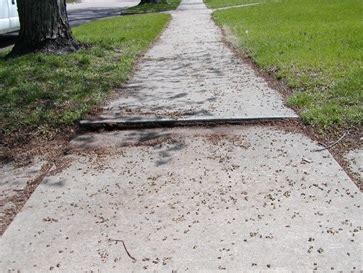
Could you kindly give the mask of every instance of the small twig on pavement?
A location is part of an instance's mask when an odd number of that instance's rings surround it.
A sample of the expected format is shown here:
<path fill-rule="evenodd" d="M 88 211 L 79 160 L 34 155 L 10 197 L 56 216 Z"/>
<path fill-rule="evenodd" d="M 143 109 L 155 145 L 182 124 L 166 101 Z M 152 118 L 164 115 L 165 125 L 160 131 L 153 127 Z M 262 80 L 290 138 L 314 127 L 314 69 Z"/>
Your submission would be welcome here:
<path fill-rule="evenodd" d="M 132 256 L 131 255 L 128 250 L 123 240 L 113 239 L 109 239 L 109 241 L 117 242 L 121 242 L 122 243 L 125 250 L 128 256 L 135 262 L 138 261 Z"/>
<path fill-rule="evenodd" d="M 315 149 L 311 151 L 314 152 L 318 152 L 329 149 L 330 148 L 331 148 L 337 144 L 344 139 L 347 134 L 345 132 L 338 140 L 331 144 L 320 149 Z"/>
<path fill-rule="evenodd" d="M 302 158 L 302 161 L 308 163 L 312 163 L 313 161 L 309 159 L 305 158 Z"/>

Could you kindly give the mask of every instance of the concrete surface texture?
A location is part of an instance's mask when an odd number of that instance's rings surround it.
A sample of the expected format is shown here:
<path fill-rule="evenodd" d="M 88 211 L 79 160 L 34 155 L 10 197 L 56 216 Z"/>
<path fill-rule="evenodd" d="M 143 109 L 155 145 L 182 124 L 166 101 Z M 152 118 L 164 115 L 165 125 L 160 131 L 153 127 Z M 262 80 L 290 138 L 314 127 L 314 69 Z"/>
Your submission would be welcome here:
<path fill-rule="evenodd" d="M 0 239 L 0 272 L 141 272 L 209 272 L 224 270 L 232 272 L 273 270 L 277 272 L 338 271 L 358 271 L 363 269 L 362 207 L 363 197 L 354 184 L 328 151 L 312 152 L 320 146 L 304 135 L 282 127 L 281 126 L 223 126 L 211 128 L 198 128 L 138 130 L 83 134 L 72 140 L 64 160 L 73 162 L 55 175 L 46 176 Z M 173 16 L 173 20 L 161 38 L 142 60 L 134 77 L 120 92 L 119 99 L 110 103 L 99 120 L 128 120 L 193 119 L 255 117 L 296 117 L 295 112 L 284 106 L 282 97 L 272 89 L 222 43 L 222 34 L 210 19 L 210 12 L 200 0 L 185 0 Z M 14 170 L 7 166 L 10 176 L 4 175 L 0 179 L 10 181 Z"/>
<path fill-rule="evenodd" d="M 345 157 L 349 164 L 350 169 L 355 173 L 363 180 L 363 149 L 357 149 L 350 151 Z"/>
<path fill-rule="evenodd" d="M 33 179 L 37 176 L 45 162 L 37 158 L 33 163 L 25 166 L 18 166 L 13 163 L 2 165 L 0 163 L 0 220 L 1 230 L 3 230 L 3 226 L 6 222 L 5 219 L 7 216 L 7 214 L 11 214 L 16 209 L 16 205 L 13 199 L 16 198 L 17 193 L 24 190 L 26 188 L 27 182 Z"/>
<path fill-rule="evenodd" d="M 160 39 L 144 57 L 140 63 L 133 78 L 119 91 L 119 97 L 106 106 L 102 114 L 87 121 L 91 123 L 102 121 L 108 122 L 121 121 L 138 121 L 172 119 L 176 120 L 215 119 L 255 118 L 274 117 L 296 117 L 295 113 L 284 105 L 283 99 L 278 92 L 269 88 L 265 80 L 257 76 L 251 67 L 241 61 L 222 41 L 223 37 L 220 30 L 211 19 L 211 10 L 207 9 L 202 0 L 184 0 L 176 11 L 172 13 L 173 18 L 169 26 L 161 36 Z"/>
<path fill-rule="evenodd" d="M 311 153 L 319 146 L 304 135 L 286 132 L 272 127 L 237 127 L 206 129 L 175 129 L 111 132 L 100 134 L 87 134 L 77 137 L 73 142 L 69 157 L 73 159 L 73 164 L 58 175 L 47 177 L 30 198 L 25 207 L 6 231 L 0 242 L 0 271 L 43 272 L 53 269 L 60 272 L 139 272 L 144 270 L 156 272 L 210 272 L 224 269 L 234 272 L 257 270 L 275 270 L 279 272 L 297 272 L 339 270 L 348 271 L 362 269 L 362 196 L 350 179 L 327 151 Z"/>

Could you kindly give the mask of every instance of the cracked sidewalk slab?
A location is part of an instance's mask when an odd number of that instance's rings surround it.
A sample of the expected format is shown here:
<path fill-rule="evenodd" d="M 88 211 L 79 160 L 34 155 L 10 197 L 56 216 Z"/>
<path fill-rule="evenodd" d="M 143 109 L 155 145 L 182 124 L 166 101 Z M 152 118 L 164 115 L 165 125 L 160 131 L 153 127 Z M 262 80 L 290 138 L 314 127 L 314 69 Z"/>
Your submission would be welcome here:
<path fill-rule="evenodd" d="M 253 69 L 236 55 L 228 46 L 224 44 L 222 32 L 215 24 L 211 18 L 212 10 L 207 9 L 202 0 L 184 0 L 176 11 L 172 12 L 172 19 L 169 25 L 160 38 L 141 60 L 132 79 L 118 91 L 118 98 L 106 105 L 101 113 L 83 121 L 81 125 L 112 122 L 122 123 L 143 120 L 151 121 L 170 120 L 196 120 L 266 118 L 276 117 L 289 118 L 297 118 L 296 112 L 285 106 L 282 96 L 275 90 L 270 88 L 264 79 L 256 75 Z"/>
<path fill-rule="evenodd" d="M 209 272 L 224 269 L 234 272 L 244 270 L 306 271 L 311 270 L 326 271 L 330 269 L 348 271 L 362 269 L 362 195 L 328 151 L 312 153 L 319 145 L 302 134 L 289 132 L 269 126 L 236 126 L 232 127 L 124 131 L 82 135 L 73 140 L 70 155 L 74 163 L 56 175 L 46 177 L 33 194 L 23 209 L 6 231 L 0 241 L 0 271 L 19 270 L 30 272 L 41 272 L 53 269 L 63 272 L 100 271 L 114 272 L 165 271 Z M 125 249 L 137 260 L 130 259 Z M 125 246 L 117 240 L 124 240 Z"/>

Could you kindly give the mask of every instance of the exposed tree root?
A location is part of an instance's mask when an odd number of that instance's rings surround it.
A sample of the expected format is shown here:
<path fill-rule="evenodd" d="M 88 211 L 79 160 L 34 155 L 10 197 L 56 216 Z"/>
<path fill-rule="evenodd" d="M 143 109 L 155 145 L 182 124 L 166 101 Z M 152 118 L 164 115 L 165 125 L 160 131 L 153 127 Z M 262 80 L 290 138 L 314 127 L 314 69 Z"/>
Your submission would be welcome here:
<path fill-rule="evenodd" d="M 27 42 L 18 41 L 11 52 L 6 56 L 9 58 L 13 58 L 17 57 L 33 52 L 42 52 L 56 54 L 65 54 L 79 50 L 80 46 L 78 42 L 71 38 L 66 38 L 60 37 L 56 39 L 47 39 L 38 44 L 33 45 Z"/>

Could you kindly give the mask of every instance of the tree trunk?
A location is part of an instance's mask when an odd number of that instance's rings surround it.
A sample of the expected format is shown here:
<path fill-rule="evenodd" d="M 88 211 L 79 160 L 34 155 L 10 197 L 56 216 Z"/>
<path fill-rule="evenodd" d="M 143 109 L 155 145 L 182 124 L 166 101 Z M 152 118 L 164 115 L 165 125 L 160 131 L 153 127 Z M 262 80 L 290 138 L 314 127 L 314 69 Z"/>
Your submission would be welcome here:
<path fill-rule="evenodd" d="M 161 3 L 168 4 L 168 1 L 166 0 L 141 0 L 140 4 L 139 5 L 151 3 L 156 4 Z"/>
<path fill-rule="evenodd" d="M 20 32 L 18 40 L 9 56 L 15 56 L 37 51 L 41 51 L 53 53 L 64 53 L 74 51 L 79 49 L 79 44 L 73 39 L 68 20 L 65 0 L 17 0 L 20 23 Z"/>

